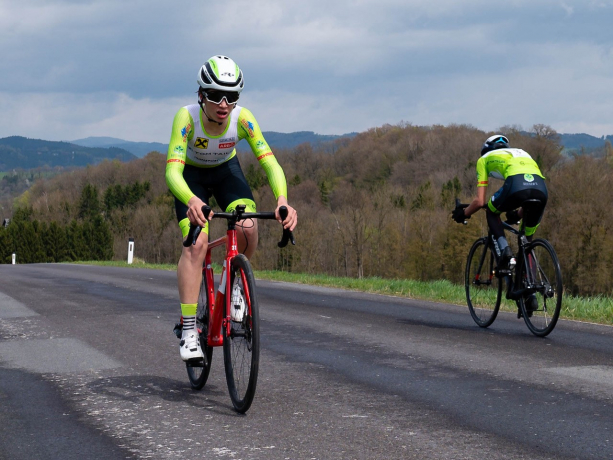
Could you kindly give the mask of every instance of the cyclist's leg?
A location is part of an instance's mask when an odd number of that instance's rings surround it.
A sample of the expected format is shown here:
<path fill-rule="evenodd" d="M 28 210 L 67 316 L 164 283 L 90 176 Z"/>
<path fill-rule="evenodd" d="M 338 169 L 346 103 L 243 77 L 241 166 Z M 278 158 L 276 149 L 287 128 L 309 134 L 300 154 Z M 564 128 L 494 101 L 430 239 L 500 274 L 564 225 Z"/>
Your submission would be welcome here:
<path fill-rule="evenodd" d="M 227 212 L 234 210 L 237 205 L 244 204 L 247 212 L 256 212 L 256 207 L 252 192 L 242 171 L 237 157 L 234 157 L 219 167 L 219 173 L 216 177 L 216 182 L 213 193 L 220 207 Z M 257 219 L 238 222 L 237 229 L 238 251 L 245 254 L 249 259 L 254 254 L 258 243 L 258 230 Z"/>
<path fill-rule="evenodd" d="M 533 184 L 535 184 L 533 188 L 528 189 L 522 198 L 523 200 L 532 199 L 537 199 L 541 202 L 539 207 L 532 207 L 529 212 L 522 210 L 522 217 L 525 215 L 524 225 L 525 223 L 525 233 L 528 241 L 532 241 L 537 228 L 541 222 L 548 199 L 548 192 L 544 181 L 545 180 L 538 176 L 534 176 Z"/>
<path fill-rule="evenodd" d="M 177 276 L 183 323 L 182 335 L 180 345 L 180 352 L 182 360 L 196 359 L 204 357 L 199 341 L 199 337 L 196 325 L 197 304 L 202 280 L 202 267 L 206 254 L 208 243 L 208 234 L 203 230 L 195 245 L 182 248 L 182 253 L 177 268 Z M 185 228 L 185 218 L 182 223 Z"/>
<path fill-rule="evenodd" d="M 505 181 L 502 187 L 492 196 L 487 205 L 486 212 L 487 222 L 497 245 L 497 250 L 502 266 L 506 265 L 512 257 L 512 252 L 504 233 L 504 228 L 500 216 L 501 212 L 510 209 L 509 197 L 511 196 L 514 189 L 514 176 L 510 176 Z"/>
<path fill-rule="evenodd" d="M 196 244 L 188 247 L 183 247 L 180 259 L 177 268 L 177 276 L 183 326 L 180 349 L 182 359 L 186 360 L 203 357 L 196 325 L 197 304 L 202 280 L 202 266 L 205 258 L 208 245 L 208 223 L 201 233 Z M 208 174 L 198 168 L 185 168 L 184 177 L 191 191 L 207 204 L 211 195 L 201 181 Z M 175 210 L 183 238 L 185 238 L 189 229 L 189 220 L 186 216 L 187 206 L 175 198 Z"/>
<path fill-rule="evenodd" d="M 548 199 L 548 193 L 543 179 L 538 176 L 533 176 L 533 182 L 534 186 L 521 193 L 521 200 L 537 199 L 541 202 L 537 206 L 533 205 L 528 209 L 522 209 L 522 213 L 524 221 L 525 234 L 528 241 L 531 242 L 543 216 L 545 207 Z M 527 256 L 527 261 L 530 279 L 535 281 L 537 276 L 536 269 L 536 265 L 532 250 Z M 537 297 L 533 294 L 526 299 L 527 309 L 531 311 L 538 309 Z"/>

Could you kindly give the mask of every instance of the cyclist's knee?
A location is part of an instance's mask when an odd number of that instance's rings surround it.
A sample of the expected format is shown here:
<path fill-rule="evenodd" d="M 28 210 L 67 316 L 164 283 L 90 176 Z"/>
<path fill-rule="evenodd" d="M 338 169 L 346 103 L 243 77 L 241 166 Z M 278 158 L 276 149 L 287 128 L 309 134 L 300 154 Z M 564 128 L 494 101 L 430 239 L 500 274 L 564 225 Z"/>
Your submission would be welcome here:
<path fill-rule="evenodd" d="M 201 234 L 197 241 L 195 245 L 191 245 L 187 247 L 183 247 L 182 254 L 184 257 L 193 263 L 197 263 L 202 261 L 205 257 L 208 246 L 208 239 L 206 238 L 207 234 Z"/>

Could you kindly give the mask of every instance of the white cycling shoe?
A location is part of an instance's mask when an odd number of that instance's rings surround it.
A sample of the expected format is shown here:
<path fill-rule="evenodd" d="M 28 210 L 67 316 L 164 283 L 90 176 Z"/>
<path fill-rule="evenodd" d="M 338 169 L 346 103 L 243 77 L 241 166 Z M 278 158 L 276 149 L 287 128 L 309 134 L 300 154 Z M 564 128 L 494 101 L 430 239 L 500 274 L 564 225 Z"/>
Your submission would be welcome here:
<path fill-rule="evenodd" d="M 180 353 L 182 361 L 187 361 L 193 359 L 200 359 L 205 358 L 201 348 L 200 343 L 199 335 L 196 329 L 191 329 L 193 330 L 184 331 L 181 339 L 180 346 Z"/>
<path fill-rule="evenodd" d="M 232 292 L 231 318 L 235 322 L 242 322 L 245 312 L 245 302 L 239 285 L 235 285 Z"/>

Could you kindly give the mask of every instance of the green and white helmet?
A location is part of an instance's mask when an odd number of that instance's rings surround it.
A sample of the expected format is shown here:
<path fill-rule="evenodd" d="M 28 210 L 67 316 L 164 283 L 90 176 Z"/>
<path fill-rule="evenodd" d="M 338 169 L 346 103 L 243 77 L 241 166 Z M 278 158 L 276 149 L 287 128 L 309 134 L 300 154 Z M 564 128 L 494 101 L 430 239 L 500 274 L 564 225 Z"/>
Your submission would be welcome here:
<path fill-rule="evenodd" d="M 222 91 L 231 91 L 240 93 L 244 86 L 244 81 L 242 72 L 233 60 L 226 56 L 216 55 L 207 60 L 201 68 L 199 72 L 197 80 L 201 88 Z"/>

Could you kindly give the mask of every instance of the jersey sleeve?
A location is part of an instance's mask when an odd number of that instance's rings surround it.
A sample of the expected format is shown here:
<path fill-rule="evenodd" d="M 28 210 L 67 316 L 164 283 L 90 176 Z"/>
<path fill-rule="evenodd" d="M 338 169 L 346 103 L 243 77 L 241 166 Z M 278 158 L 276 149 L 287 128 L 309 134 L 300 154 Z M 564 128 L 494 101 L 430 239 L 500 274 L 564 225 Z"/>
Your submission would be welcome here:
<path fill-rule="evenodd" d="M 477 187 L 488 187 L 488 172 L 486 167 L 486 163 L 484 157 L 481 157 L 477 162 L 476 168 L 477 176 Z"/>
<path fill-rule="evenodd" d="M 270 186 L 276 198 L 283 196 L 287 198 L 287 190 L 286 179 L 283 171 L 267 143 L 255 118 L 249 110 L 243 107 L 239 115 L 238 122 L 238 133 L 239 139 L 246 139 L 258 161 L 266 173 Z"/>
<path fill-rule="evenodd" d="M 187 109 L 183 107 L 177 113 L 174 118 L 172 130 L 167 156 L 167 160 L 165 174 L 166 182 L 168 187 L 175 197 L 185 204 L 195 195 L 190 189 L 183 177 L 183 171 L 185 166 L 187 146 L 187 141 L 193 137 L 194 129 L 194 122 Z"/>

